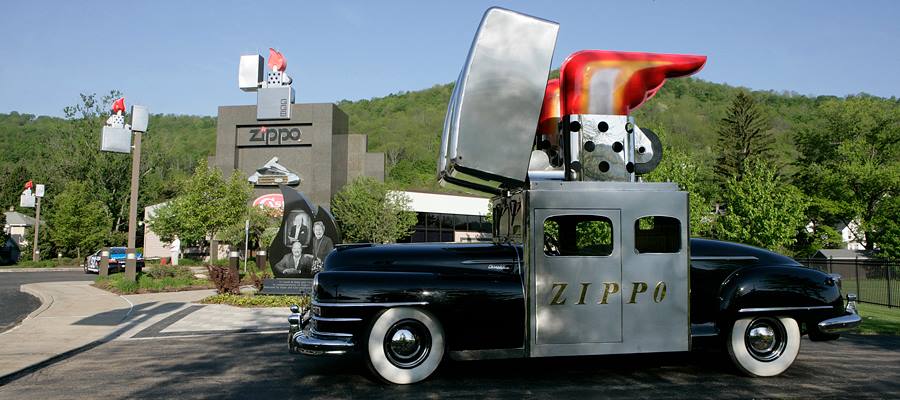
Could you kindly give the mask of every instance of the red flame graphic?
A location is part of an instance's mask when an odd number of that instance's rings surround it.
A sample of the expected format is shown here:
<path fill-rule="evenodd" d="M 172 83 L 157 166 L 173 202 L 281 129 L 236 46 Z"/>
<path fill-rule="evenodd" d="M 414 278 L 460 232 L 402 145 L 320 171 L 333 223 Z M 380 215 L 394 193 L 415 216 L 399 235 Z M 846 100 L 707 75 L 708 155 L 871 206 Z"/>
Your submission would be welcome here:
<path fill-rule="evenodd" d="M 575 52 L 562 63 L 560 75 L 562 103 L 562 115 L 583 114 L 607 114 L 626 115 L 631 113 L 656 94 L 667 79 L 691 75 L 700 70 L 706 62 L 706 56 L 625 52 L 593 50 Z"/>
<path fill-rule="evenodd" d="M 115 113 L 122 112 L 123 114 L 126 110 L 124 97 L 116 100 L 114 102 L 112 106 L 112 112 Z"/>
<path fill-rule="evenodd" d="M 274 71 L 283 72 L 286 70 L 287 65 L 286 60 L 282 54 L 273 48 L 270 48 L 270 53 L 267 65 Z"/>
<path fill-rule="evenodd" d="M 25 190 L 32 189 L 33 185 L 33 182 L 34 181 L 30 180 L 25 183 L 25 187 L 24 188 Z"/>

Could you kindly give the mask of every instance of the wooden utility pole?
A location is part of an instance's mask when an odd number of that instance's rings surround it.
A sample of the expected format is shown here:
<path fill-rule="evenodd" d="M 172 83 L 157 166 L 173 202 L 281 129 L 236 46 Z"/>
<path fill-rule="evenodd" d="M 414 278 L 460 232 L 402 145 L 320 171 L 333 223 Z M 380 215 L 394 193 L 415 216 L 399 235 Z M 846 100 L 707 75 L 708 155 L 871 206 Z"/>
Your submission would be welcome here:
<path fill-rule="evenodd" d="M 137 268 L 136 246 L 137 212 L 138 203 L 141 152 L 141 146 L 142 132 L 135 130 L 133 134 L 134 139 L 131 180 L 131 186 L 129 212 L 129 221 L 126 264 L 126 271 L 125 269 L 126 280 L 133 281 L 136 279 Z"/>
<path fill-rule="evenodd" d="M 36 197 L 36 209 L 34 227 L 33 253 L 33 261 L 39 261 L 40 257 L 40 251 L 38 246 L 38 242 L 40 222 L 41 197 Z"/>

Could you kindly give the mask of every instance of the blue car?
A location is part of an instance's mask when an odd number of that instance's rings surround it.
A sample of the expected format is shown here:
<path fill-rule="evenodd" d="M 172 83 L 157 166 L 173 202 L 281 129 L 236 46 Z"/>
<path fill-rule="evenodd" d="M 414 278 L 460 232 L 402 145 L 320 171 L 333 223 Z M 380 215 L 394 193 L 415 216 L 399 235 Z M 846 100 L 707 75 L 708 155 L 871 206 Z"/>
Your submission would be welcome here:
<path fill-rule="evenodd" d="M 110 247 L 109 264 L 109 272 L 120 271 L 124 271 L 125 269 L 127 254 L 126 247 Z M 99 250 L 87 257 L 84 267 L 84 273 L 99 273 L 99 270 L 101 258 L 101 250 Z M 141 271 L 144 266 L 144 259 L 142 253 L 137 252 L 136 255 L 136 262 L 137 271 Z"/>

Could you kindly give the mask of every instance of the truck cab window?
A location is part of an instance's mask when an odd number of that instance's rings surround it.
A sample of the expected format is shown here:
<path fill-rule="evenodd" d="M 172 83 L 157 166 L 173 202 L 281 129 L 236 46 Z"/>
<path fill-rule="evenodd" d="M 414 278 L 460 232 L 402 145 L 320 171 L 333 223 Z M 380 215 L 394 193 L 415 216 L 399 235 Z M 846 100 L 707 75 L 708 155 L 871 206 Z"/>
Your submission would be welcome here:
<path fill-rule="evenodd" d="M 592 215 L 563 215 L 549 218 L 544 221 L 544 253 L 549 256 L 608 256 L 612 254 L 613 248 L 613 232 L 612 221 L 607 217 Z"/>
<path fill-rule="evenodd" d="M 681 236 L 680 221 L 676 218 L 661 216 L 646 216 L 635 221 L 634 235 L 635 239 L 635 251 L 638 253 L 678 253 L 681 249 Z"/>

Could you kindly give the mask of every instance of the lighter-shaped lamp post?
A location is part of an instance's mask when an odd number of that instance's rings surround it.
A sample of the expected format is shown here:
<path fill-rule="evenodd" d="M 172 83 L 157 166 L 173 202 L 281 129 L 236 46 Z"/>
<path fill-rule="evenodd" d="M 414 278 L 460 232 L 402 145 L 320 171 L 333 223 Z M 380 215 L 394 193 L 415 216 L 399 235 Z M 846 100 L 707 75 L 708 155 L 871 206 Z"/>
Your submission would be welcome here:
<path fill-rule="evenodd" d="M 131 125 L 124 124 L 124 97 L 115 101 L 113 105 L 113 114 L 108 120 L 103 129 L 101 150 L 114 152 L 129 153 L 133 150 L 132 156 L 131 183 L 129 210 L 129 224 L 125 274 L 127 280 L 132 281 L 136 279 L 137 266 L 136 245 L 137 214 L 142 134 L 146 132 L 149 119 L 148 108 L 137 105 L 132 106 L 131 119 Z M 133 136 L 133 146 L 131 143 Z"/>
<path fill-rule="evenodd" d="M 45 189 L 44 185 L 40 184 L 34 185 L 32 181 L 28 181 L 25 186 L 25 188 L 20 197 L 20 207 L 32 207 L 36 208 L 35 213 L 34 233 L 32 251 L 32 261 L 40 261 L 40 252 L 38 244 L 39 237 L 41 204 L 40 201 L 44 195 Z M 32 193 L 32 187 L 34 190 Z"/>

